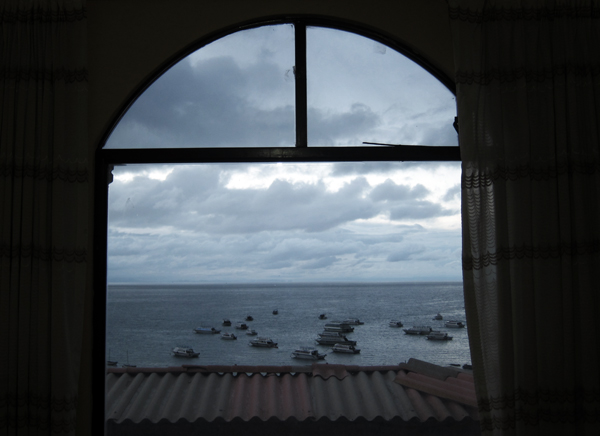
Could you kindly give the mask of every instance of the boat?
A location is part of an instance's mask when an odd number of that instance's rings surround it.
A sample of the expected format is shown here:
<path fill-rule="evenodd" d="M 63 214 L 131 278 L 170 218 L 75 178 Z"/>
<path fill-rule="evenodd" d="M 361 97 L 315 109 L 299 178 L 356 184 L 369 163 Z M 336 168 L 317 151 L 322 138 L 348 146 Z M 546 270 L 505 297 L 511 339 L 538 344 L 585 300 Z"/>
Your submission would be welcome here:
<path fill-rule="evenodd" d="M 221 339 L 228 340 L 235 340 L 238 338 L 232 333 L 225 332 L 221 334 Z"/>
<path fill-rule="evenodd" d="M 356 354 L 360 353 L 360 349 L 355 348 L 355 345 L 336 344 L 332 347 L 332 351 L 337 353 L 341 353 Z"/>
<path fill-rule="evenodd" d="M 403 327 L 403 325 L 401 321 L 397 321 L 393 320 L 389 322 L 389 326 L 392 327 Z"/>
<path fill-rule="evenodd" d="M 225 326 L 231 326 L 231 321 L 229 319 L 225 318 L 226 319 L 223 319 L 222 325 Z"/>
<path fill-rule="evenodd" d="M 356 345 L 356 341 L 347 340 L 349 339 L 341 333 L 337 332 L 324 332 L 318 335 L 320 336 L 316 340 L 317 343 L 321 345 L 333 345 L 337 344 L 352 345 Z"/>
<path fill-rule="evenodd" d="M 252 321 L 254 320 L 252 316 L 248 315 L 249 316 L 246 316 L 245 320 L 248 321 Z"/>
<path fill-rule="evenodd" d="M 275 310 L 274 309 L 272 313 L 274 314 L 272 315 L 277 315 L 278 314 L 278 310 L 276 309 Z"/>
<path fill-rule="evenodd" d="M 361 321 L 357 318 L 349 318 L 343 321 L 341 322 L 349 325 L 364 325 L 364 322 Z"/>
<path fill-rule="evenodd" d="M 324 329 L 324 330 L 329 331 L 347 333 L 353 332 L 354 330 L 355 329 L 348 324 L 340 321 L 332 321 L 325 324 Z"/>
<path fill-rule="evenodd" d="M 238 329 L 244 330 L 248 329 L 248 325 L 242 322 L 238 322 L 237 324 L 236 322 L 235 328 Z"/>
<path fill-rule="evenodd" d="M 257 335 L 257 331 L 253 329 L 249 329 L 246 331 L 246 335 L 253 336 Z"/>
<path fill-rule="evenodd" d="M 123 368 L 133 368 L 137 366 L 135 365 L 129 364 L 129 362 L 128 349 L 126 352 L 127 359 L 127 363 L 122 365 Z"/>
<path fill-rule="evenodd" d="M 326 354 L 321 354 L 316 349 L 308 347 L 300 347 L 291 353 L 291 357 L 293 358 L 311 360 L 321 360 L 326 358 Z"/>
<path fill-rule="evenodd" d="M 179 346 L 172 349 L 172 354 L 177 357 L 184 357 L 191 358 L 198 357 L 200 353 L 198 352 L 194 352 L 194 351 L 191 347 L 185 346 Z"/>
<path fill-rule="evenodd" d="M 217 329 L 216 329 L 213 327 L 198 327 L 192 330 L 195 331 L 193 332 L 200 334 L 216 334 L 221 332 L 221 330 Z"/>
<path fill-rule="evenodd" d="M 433 331 L 426 335 L 427 340 L 452 340 L 452 336 L 449 336 L 448 333 L 439 331 Z"/>
<path fill-rule="evenodd" d="M 432 332 L 434 330 L 429 326 L 414 326 L 412 327 L 407 329 L 403 329 L 406 334 L 413 335 L 426 335 Z"/>
<path fill-rule="evenodd" d="M 325 313 L 323 313 L 319 315 L 319 319 L 323 320 L 327 319 L 327 317 Z"/>
<path fill-rule="evenodd" d="M 464 328 L 465 326 L 466 325 L 462 322 L 460 321 L 450 320 L 445 322 L 445 326 L 448 328 Z"/>
<path fill-rule="evenodd" d="M 443 320 L 443 316 L 439 313 L 433 317 L 433 320 Z"/>
<path fill-rule="evenodd" d="M 278 348 L 277 346 L 278 344 L 271 339 L 270 338 L 262 337 L 257 337 L 249 342 L 250 347 L 251 346 L 257 347 L 272 348 Z"/>
<path fill-rule="evenodd" d="M 110 350 L 109 348 L 108 358 L 106 364 L 109 366 L 115 366 L 117 365 L 118 361 L 114 361 L 110 359 Z"/>

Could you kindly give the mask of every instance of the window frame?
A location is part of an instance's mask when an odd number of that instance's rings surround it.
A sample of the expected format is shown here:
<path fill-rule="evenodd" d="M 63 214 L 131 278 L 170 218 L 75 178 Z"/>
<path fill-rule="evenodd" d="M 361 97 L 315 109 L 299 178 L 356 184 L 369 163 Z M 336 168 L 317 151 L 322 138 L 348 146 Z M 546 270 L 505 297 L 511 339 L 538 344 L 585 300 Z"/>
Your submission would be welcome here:
<path fill-rule="evenodd" d="M 451 93 L 456 94 L 455 83 L 438 68 L 397 41 L 371 29 L 351 23 L 315 16 L 285 16 L 236 25 L 206 37 L 187 47 L 169 60 L 146 80 L 130 97 L 120 112 L 111 122 L 96 151 L 95 160 L 94 215 L 94 277 L 92 367 L 92 395 L 94 399 L 102 398 L 101 402 L 96 403 L 92 411 L 92 434 L 105 434 L 105 375 L 107 272 L 108 186 L 112 181 L 112 170 L 116 165 L 139 164 L 191 164 L 214 163 L 311 163 L 315 162 L 438 161 L 454 162 L 461 161 L 460 146 L 397 145 L 378 144 L 367 146 L 346 146 L 312 147 L 307 143 L 306 31 L 306 27 L 321 27 L 350 32 L 376 41 L 400 53 L 419 65 L 441 82 Z M 296 143 L 294 147 L 149 148 L 121 149 L 107 149 L 103 148 L 114 128 L 137 98 L 157 79 L 179 61 L 210 43 L 235 32 L 265 26 L 279 24 L 293 24 L 295 34 L 295 70 Z"/>

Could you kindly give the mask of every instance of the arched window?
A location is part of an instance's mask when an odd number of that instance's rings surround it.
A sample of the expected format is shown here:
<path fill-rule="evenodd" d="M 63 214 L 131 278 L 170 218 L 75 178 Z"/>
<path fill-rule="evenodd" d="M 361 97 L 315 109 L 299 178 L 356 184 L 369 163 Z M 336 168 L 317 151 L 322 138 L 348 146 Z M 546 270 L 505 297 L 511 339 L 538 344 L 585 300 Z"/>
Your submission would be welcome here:
<path fill-rule="evenodd" d="M 213 41 L 173 65 L 144 90 L 123 115 L 99 154 L 99 176 L 113 178 L 109 211 L 109 263 L 99 270 L 100 281 L 120 282 L 155 283 L 150 294 L 165 291 L 160 282 L 181 284 L 211 282 L 248 283 L 251 290 L 256 283 L 357 281 L 394 282 L 400 280 L 460 280 L 459 152 L 455 127 L 455 100 L 452 92 L 430 66 L 385 39 L 329 27 L 324 23 L 300 20 L 244 29 Z M 126 349 L 128 363 L 149 366 L 170 366 L 162 360 L 131 361 L 127 343 L 114 330 L 108 342 L 112 359 L 123 361 Z M 211 328 L 228 312 L 207 302 L 213 315 Z M 181 329 L 189 335 L 196 320 L 181 319 Z M 268 364 L 257 360 L 231 361 L 224 357 L 223 364 Z M 159 347 L 177 346 L 168 335 L 158 341 Z M 259 306 L 270 311 L 283 308 L 260 299 Z M 135 300 L 131 310 L 122 304 L 119 309 L 135 320 Z M 142 316 L 157 323 L 162 317 L 156 312 Z M 181 311 L 193 301 L 179 298 Z M 432 291 L 430 285 L 412 291 Z M 407 317 L 406 324 L 419 322 Z M 443 310 L 436 306 L 431 315 Z"/>

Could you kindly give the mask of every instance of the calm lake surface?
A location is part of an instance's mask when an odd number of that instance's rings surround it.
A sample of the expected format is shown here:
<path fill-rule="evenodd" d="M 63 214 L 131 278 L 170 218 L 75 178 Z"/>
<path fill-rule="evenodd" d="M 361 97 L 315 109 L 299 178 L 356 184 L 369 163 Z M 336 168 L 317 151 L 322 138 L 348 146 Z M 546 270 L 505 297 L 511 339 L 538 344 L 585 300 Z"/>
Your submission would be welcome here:
<path fill-rule="evenodd" d="M 312 362 L 290 358 L 290 352 L 301 346 L 311 346 L 328 354 L 324 362 L 354 365 L 393 365 L 415 358 L 441 365 L 471 363 L 468 339 L 468 328 L 450 329 L 444 327 L 444 321 L 431 320 L 439 311 L 446 320 L 465 320 L 462 283 L 444 282 L 440 283 L 351 283 L 192 285 L 109 285 L 107 301 L 107 354 L 120 365 L 128 362 L 139 367 L 165 367 L 186 364 L 211 365 L 304 365 Z M 347 335 L 362 352 L 355 355 L 332 353 L 329 346 L 316 345 L 315 340 L 327 321 L 351 318 L 360 318 L 364 323 Z M 450 341 L 431 341 L 422 336 L 407 336 L 402 329 L 389 327 L 390 320 L 400 320 L 406 328 L 415 325 L 429 325 L 435 330 L 447 331 L 454 338 Z M 279 344 L 278 348 L 270 349 L 250 347 L 248 343 L 252 337 L 234 327 L 236 322 L 244 321 L 249 314 L 255 319 L 246 323 L 258 332 L 258 336 L 269 337 Z M 191 330 L 202 325 L 234 333 L 239 338 L 234 341 L 222 340 L 219 334 L 196 334 Z M 201 354 L 198 358 L 188 359 L 171 356 L 171 348 L 188 344 Z M 231 319 L 233 326 L 222 326 L 223 318 Z M 326 313 L 328 320 L 319 320 L 320 313 Z M 271 313 L 277 308 L 278 315 Z"/>

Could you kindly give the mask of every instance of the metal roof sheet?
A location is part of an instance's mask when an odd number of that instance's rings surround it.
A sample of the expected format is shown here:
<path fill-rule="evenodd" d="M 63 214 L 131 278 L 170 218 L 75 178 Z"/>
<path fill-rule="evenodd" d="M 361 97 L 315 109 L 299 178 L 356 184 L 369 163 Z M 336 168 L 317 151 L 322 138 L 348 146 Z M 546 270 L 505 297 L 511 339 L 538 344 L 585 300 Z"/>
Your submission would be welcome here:
<path fill-rule="evenodd" d="M 452 368 L 445 368 L 412 359 L 406 365 L 380 367 L 366 367 L 320 364 L 301 366 L 232 366 L 189 366 L 166 368 L 121 368 L 108 370 L 106 380 L 106 419 L 114 425 L 142 423 L 212 422 L 289 421 L 349 421 L 423 423 L 434 421 L 440 423 L 470 421 L 476 426 L 478 417 L 472 376 Z"/>

